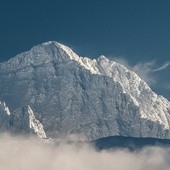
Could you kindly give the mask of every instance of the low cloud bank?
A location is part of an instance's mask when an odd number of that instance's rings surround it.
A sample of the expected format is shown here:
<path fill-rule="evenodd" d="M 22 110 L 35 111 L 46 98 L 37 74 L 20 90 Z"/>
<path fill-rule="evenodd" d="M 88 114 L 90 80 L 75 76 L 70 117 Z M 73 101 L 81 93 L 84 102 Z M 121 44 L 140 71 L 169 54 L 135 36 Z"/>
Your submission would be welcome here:
<path fill-rule="evenodd" d="M 63 142 L 56 146 L 57 145 L 42 142 L 37 140 L 33 138 L 13 137 L 6 135 L 0 135 L 0 169 L 3 170 L 115 170 L 170 170 L 170 148 L 156 147 L 147 147 L 140 151 L 132 152 L 122 149 L 97 151 L 90 145 L 84 144 L 78 148 L 76 144 L 68 144 L 67 142 Z"/>

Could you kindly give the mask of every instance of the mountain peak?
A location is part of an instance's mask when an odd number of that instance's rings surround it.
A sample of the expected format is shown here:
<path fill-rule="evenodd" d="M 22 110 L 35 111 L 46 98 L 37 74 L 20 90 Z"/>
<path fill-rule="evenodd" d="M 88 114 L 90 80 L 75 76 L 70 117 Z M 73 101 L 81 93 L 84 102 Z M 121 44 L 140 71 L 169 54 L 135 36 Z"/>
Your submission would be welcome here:
<path fill-rule="evenodd" d="M 102 55 L 98 57 L 98 60 L 105 60 L 109 61 L 107 57 L 103 55 Z"/>
<path fill-rule="evenodd" d="M 49 41 L 35 46 L 30 49 L 29 51 L 21 53 L 5 62 L 1 63 L 0 64 L 0 71 L 7 71 L 9 72 L 15 70 L 20 70 L 25 68 L 29 66 L 38 66 L 47 63 L 55 61 L 66 60 L 75 59 L 73 60 L 78 60 L 79 57 L 68 47 L 59 43 L 55 41 Z"/>
<path fill-rule="evenodd" d="M 14 123 L 19 129 L 23 126 L 22 121 L 24 115 L 21 110 L 22 106 L 32 106 L 28 108 L 31 118 L 32 126 L 37 134 L 43 132 L 39 135 L 50 137 L 56 137 L 73 133 L 78 133 L 87 135 L 89 139 L 96 139 L 100 137 L 105 137 L 111 135 L 119 135 L 141 137 L 149 137 L 170 138 L 170 102 L 163 97 L 155 94 L 145 82 L 135 73 L 129 70 L 124 66 L 109 59 L 103 55 L 96 59 L 91 59 L 87 57 L 78 56 L 71 48 L 54 41 L 49 41 L 35 46 L 29 51 L 20 54 L 6 62 L 0 64 L 0 100 L 5 101 L 8 105 L 11 113 L 11 117 L 14 116 L 14 120 L 18 120 L 20 124 Z"/>
<path fill-rule="evenodd" d="M 56 49 L 60 50 L 64 52 L 72 59 L 72 57 L 76 57 L 77 59 L 78 55 L 75 53 L 74 53 L 72 49 L 67 46 L 60 43 L 56 41 L 50 41 L 40 44 L 44 47 L 45 47 L 49 48 L 48 47 L 52 50 L 55 50 L 52 48 L 58 48 Z"/>

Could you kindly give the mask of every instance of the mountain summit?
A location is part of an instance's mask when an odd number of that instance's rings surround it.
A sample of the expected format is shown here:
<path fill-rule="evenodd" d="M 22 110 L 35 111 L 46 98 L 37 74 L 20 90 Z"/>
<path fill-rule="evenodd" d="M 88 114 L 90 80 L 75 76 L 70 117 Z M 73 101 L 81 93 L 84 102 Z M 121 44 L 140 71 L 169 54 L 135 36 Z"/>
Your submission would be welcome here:
<path fill-rule="evenodd" d="M 76 134 L 85 135 L 90 141 L 104 137 L 113 136 L 148 137 L 170 139 L 170 102 L 165 98 L 154 93 L 146 83 L 135 73 L 129 70 L 124 66 L 103 56 L 93 60 L 85 57 L 81 57 L 76 54 L 68 47 L 54 41 L 50 41 L 33 47 L 30 51 L 22 53 L 11 59 L 5 62 L 0 64 L 0 119 L 0 131 L 10 131 L 11 133 L 20 134 L 34 133 L 41 138 L 59 138 L 71 134 Z"/>

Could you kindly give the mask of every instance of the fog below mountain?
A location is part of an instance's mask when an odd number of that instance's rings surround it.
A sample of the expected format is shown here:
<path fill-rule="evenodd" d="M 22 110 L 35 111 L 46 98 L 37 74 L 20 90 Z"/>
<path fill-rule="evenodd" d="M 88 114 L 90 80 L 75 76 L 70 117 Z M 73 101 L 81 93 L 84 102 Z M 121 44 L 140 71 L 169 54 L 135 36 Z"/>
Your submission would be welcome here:
<path fill-rule="evenodd" d="M 105 170 L 103 169 L 112 170 L 114 169 L 119 170 L 168 170 L 170 166 L 170 148 L 158 147 L 147 147 L 141 150 L 133 152 L 124 149 L 120 149 L 108 150 L 97 151 L 94 147 L 84 143 L 81 147 L 76 144 L 68 144 L 67 139 L 58 145 L 51 144 L 47 142 L 43 142 L 34 138 L 14 137 L 4 134 L 0 136 L 0 169 L 5 170 L 54 170 L 95 170 Z"/>

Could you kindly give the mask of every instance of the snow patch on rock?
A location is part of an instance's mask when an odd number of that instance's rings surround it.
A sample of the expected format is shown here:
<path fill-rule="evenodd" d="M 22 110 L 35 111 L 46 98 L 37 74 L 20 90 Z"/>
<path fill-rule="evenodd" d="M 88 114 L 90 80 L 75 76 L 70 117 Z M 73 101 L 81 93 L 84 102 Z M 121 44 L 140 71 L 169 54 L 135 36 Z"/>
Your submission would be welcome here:
<path fill-rule="evenodd" d="M 29 121 L 30 130 L 31 128 L 37 136 L 37 137 L 42 138 L 46 138 L 47 137 L 43 127 L 42 123 L 40 123 L 40 121 L 36 119 L 33 111 L 29 105 L 28 107 Z"/>
<path fill-rule="evenodd" d="M 5 112 L 9 117 L 11 114 L 9 108 L 7 107 L 5 102 L 1 102 L 0 100 L 0 106 Z"/>

